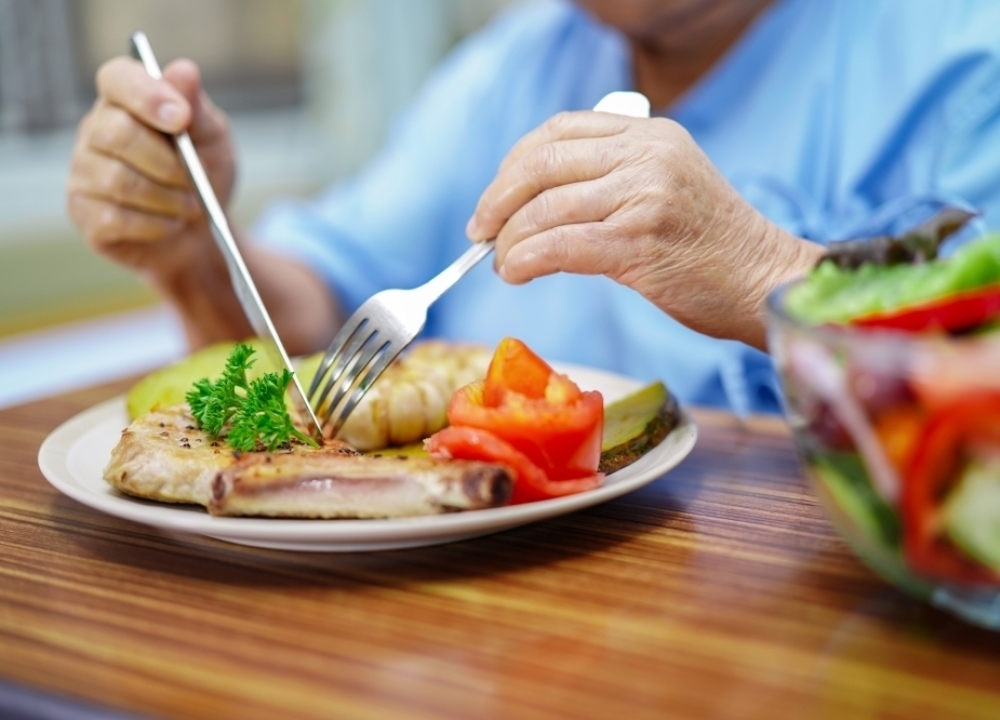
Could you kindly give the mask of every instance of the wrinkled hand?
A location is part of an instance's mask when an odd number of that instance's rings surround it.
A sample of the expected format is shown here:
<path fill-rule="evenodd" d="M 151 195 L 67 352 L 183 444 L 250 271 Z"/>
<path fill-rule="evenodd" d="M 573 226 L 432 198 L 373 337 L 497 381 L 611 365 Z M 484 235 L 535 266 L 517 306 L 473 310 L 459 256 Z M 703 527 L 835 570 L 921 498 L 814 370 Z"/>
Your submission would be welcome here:
<path fill-rule="evenodd" d="M 162 134 L 188 130 L 221 203 L 226 207 L 234 186 L 235 168 L 228 119 L 202 92 L 198 68 L 188 60 L 174 61 L 163 72 L 164 80 L 153 80 L 136 60 L 120 56 L 104 64 L 97 74 L 98 99 L 80 124 L 71 162 L 67 201 L 69 214 L 90 245 L 99 252 L 156 280 L 164 278 L 210 256 L 213 246 L 207 226 L 183 166 L 170 140 Z"/>
<path fill-rule="evenodd" d="M 808 270 L 823 249 L 788 234 L 766 220 L 739 196 L 680 125 L 667 119 L 637 119 L 597 112 L 561 113 L 522 139 L 508 154 L 492 184 L 485 190 L 467 230 L 473 241 L 496 237 L 496 267 L 502 278 L 517 284 L 558 272 L 604 275 L 637 291 L 668 314 L 697 331 L 717 337 L 737 339 L 759 347 L 765 347 L 764 300 L 773 287 Z"/>

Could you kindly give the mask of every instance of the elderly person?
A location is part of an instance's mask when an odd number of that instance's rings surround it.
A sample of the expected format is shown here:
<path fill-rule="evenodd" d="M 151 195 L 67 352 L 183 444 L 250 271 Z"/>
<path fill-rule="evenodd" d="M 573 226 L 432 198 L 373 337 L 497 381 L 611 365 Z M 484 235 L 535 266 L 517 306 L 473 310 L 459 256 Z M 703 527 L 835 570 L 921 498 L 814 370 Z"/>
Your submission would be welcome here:
<path fill-rule="evenodd" d="M 993 0 L 580 0 L 577 4 L 547 0 L 517 5 L 453 51 L 400 122 L 385 148 L 360 175 L 307 202 L 279 201 L 241 239 L 252 272 L 287 344 L 298 353 L 323 347 L 345 316 L 378 289 L 419 285 L 460 254 L 469 239 L 498 238 L 494 269 L 481 265 L 437 303 L 428 321 L 428 334 L 494 343 L 503 335 L 520 337 L 545 357 L 603 367 L 643 379 L 663 378 L 683 401 L 728 406 L 737 411 L 778 409 L 775 382 L 765 348 L 764 301 L 774 287 L 807 271 L 829 239 L 893 231 L 922 220 L 944 203 L 978 207 L 987 226 L 1000 226 L 1000 58 L 995 37 L 1000 8 Z M 181 166 L 162 133 L 189 129 L 223 204 L 231 197 L 236 164 L 226 118 L 201 91 L 197 68 L 189 61 L 175 61 L 156 82 L 135 62 L 122 57 L 106 63 L 97 76 L 99 99 L 80 127 L 69 184 L 69 212 L 93 248 L 138 271 L 182 314 L 192 346 L 249 333 Z M 650 97 L 656 117 L 646 121 L 587 111 L 607 92 L 635 88 Z"/>

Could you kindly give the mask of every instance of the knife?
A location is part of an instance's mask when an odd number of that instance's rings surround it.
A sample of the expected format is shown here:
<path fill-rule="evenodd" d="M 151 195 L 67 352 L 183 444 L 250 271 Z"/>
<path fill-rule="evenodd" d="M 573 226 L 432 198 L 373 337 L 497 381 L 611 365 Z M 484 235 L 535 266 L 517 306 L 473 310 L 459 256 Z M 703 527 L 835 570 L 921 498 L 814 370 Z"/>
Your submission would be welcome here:
<path fill-rule="evenodd" d="M 251 277 L 230 228 L 224 212 L 215 194 L 188 133 L 183 131 L 172 138 L 208 219 L 214 239 L 226 263 L 234 291 L 255 333 L 267 341 L 265 350 L 276 364 L 281 364 L 293 373 L 291 391 L 298 395 L 296 404 L 305 407 L 310 425 L 310 434 L 317 439 L 322 437 L 321 426 L 307 399 L 302 386 Z M 155 79 L 162 79 L 162 73 L 145 33 L 139 31 L 131 36 L 131 50 L 134 57 L 142 62 L 148 74 Z"/>

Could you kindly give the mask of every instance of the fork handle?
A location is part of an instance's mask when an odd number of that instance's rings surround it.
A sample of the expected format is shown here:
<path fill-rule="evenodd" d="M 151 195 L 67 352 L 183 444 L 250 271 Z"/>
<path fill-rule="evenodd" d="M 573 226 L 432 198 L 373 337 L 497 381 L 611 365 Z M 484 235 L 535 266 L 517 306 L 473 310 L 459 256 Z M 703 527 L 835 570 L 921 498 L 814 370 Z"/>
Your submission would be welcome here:
<path fill-rule="evenodd" d="M 436 276 L 416 289 L 425 299 L 428 306 L 433 303 L 467 273 L 494 250 L 494 239 L 475 243 L 455 261 Z"/>

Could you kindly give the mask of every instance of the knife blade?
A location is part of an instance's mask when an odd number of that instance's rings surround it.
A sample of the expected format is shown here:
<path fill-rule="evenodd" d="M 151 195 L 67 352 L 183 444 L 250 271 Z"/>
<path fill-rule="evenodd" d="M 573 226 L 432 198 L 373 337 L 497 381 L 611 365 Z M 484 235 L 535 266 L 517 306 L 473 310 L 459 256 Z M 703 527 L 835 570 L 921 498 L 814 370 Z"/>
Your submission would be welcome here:
<path fill-rule="evenodd" d="M 265 341 L 265 352 L 269 352 L 274 362 L 289 369 L 294 374 L 290 391 L 297 395 L 295 405 L 305 407 L 311 436 L 317 439 L 322 437 L 321 425 L 309 403 L 303 388 L 249 272 L 230 228 L 225 214 L 215 194 L 189 134 L 183 131 L 172 138 L 208 219 L 214 240 L 225 261 L 234 291 L 254 332 Z M 155 79 L 162 79 L 162 73 L 146 35 L 142 31 L 132 34 L 130 44 L 133 57 L 141 61 L 147 73 Z"/>

